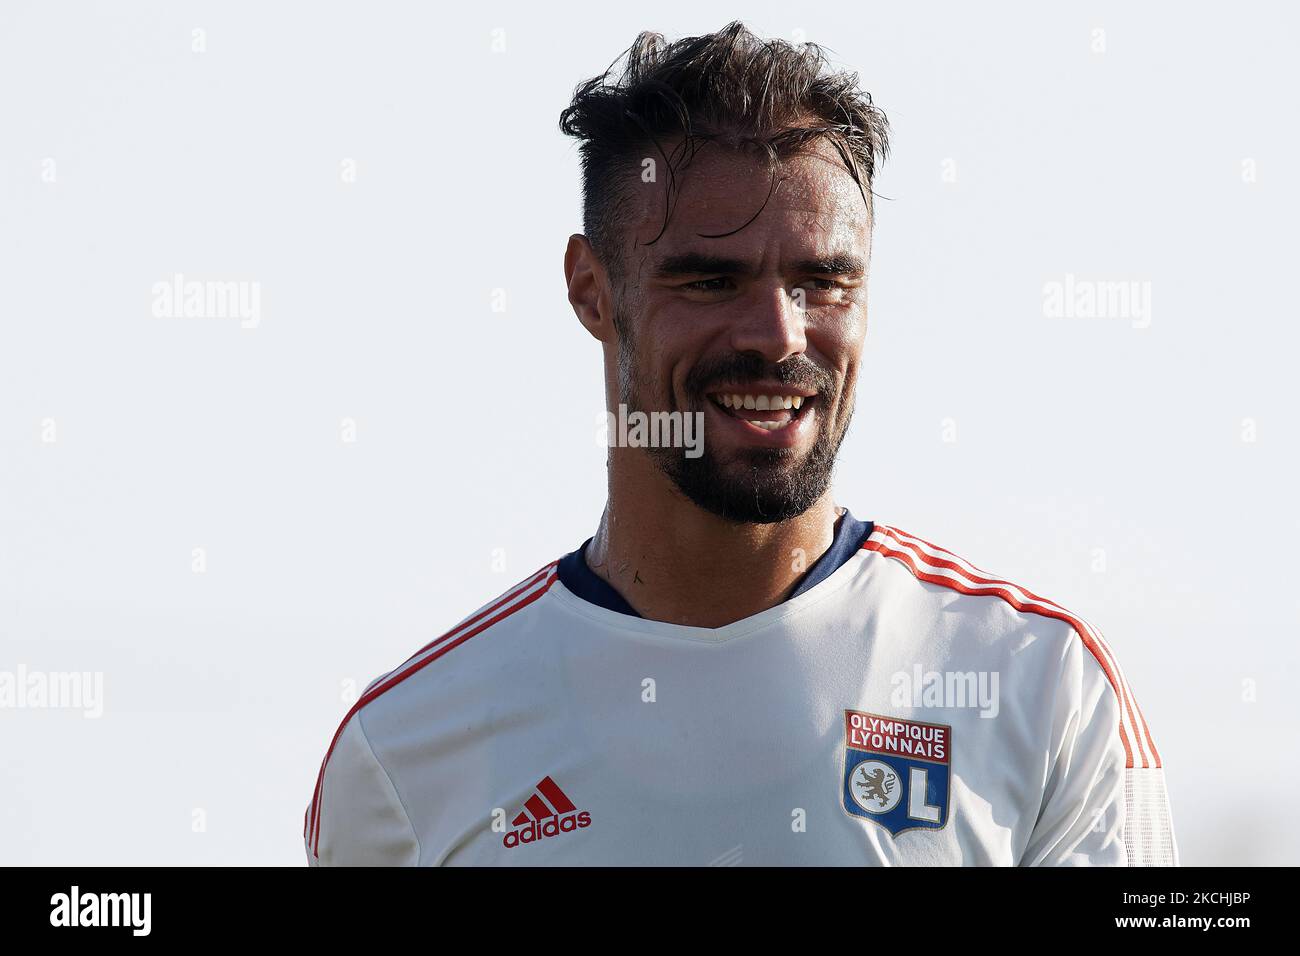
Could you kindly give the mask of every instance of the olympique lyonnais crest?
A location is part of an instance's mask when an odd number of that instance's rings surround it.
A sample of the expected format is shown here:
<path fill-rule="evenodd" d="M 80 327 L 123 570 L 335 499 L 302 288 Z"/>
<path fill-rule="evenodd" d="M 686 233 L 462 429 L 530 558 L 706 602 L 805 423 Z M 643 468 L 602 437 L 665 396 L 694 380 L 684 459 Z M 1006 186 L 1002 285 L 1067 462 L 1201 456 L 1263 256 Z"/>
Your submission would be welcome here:
<path fill-rule="evenodd" d="M 947 726 L 845 710 L 845 766 L 843 784 L 843 804 L 848 813 L 872 820 L 896 835 L 909 829 L 941 829 L 946 823 L 948 814 L 952 729 Z"/>

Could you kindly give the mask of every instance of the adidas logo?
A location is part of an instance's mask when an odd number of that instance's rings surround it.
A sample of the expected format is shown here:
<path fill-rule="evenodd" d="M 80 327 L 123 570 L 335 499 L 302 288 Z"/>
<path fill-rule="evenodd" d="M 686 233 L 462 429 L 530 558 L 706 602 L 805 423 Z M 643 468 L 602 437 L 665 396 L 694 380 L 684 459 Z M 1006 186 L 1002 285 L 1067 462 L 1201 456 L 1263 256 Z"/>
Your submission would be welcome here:
<path fill-rule="evenodd" d="M 587 827 L 591 824 L 590 812 L 579 811 L 562 789 L 548 775 L 536 785 L 534 794 L 525 802 L 524 809 L 511 821 L 515 829 L 507 833 L 503 839 L 504 847 L 511 848 Z"/>

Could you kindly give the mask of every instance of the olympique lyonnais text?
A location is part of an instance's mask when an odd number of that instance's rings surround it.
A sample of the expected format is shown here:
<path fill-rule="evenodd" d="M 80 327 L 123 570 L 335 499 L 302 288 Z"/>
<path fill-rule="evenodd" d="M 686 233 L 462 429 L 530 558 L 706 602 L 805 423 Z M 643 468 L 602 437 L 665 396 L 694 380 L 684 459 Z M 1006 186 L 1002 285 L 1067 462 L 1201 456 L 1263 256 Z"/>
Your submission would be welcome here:
<path fill-rule="evenodd" d="M 875 753 L 893 753 L 943 763 L 948 763 L 950 727 L 900 720 L 856 711 L 846 711 L 846 746 Z"/>

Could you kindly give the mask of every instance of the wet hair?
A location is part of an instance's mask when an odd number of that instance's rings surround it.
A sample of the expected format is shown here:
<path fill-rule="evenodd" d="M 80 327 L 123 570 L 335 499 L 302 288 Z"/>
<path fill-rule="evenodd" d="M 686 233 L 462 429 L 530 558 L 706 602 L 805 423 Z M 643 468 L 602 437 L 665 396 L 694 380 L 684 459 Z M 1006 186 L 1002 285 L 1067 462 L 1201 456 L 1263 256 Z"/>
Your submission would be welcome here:
<path fill-rule="evenodd" d="M 833 71 L 823 48 L 813 43 L 795 45 L 783 40 L 762 40 L 736 20 L 715 33 L 667 43 L 661 34 L 646 31 L 603 73 L 578 85 L 559 122 L 562 132 L 581 141 L 584 233 L 617 285 L 623 274 L 624 232 L 632 211 L 644 159 L 656 157 L 668 179 L 660 236 L 667 227 L 677 195 L 676 174 L 704 143 L 715 142 L 737 149 L 756 149 L 766 156 L 774 177 L 779 160 L 807 150 L 818 140 L 830 141 L 856 182 L 871 215 L 873 178 L 888 152 L 888 121 L 867 92 L 858 89 L 858 74 Z M 672 155 L 664 148 L 672 141 Z"/>

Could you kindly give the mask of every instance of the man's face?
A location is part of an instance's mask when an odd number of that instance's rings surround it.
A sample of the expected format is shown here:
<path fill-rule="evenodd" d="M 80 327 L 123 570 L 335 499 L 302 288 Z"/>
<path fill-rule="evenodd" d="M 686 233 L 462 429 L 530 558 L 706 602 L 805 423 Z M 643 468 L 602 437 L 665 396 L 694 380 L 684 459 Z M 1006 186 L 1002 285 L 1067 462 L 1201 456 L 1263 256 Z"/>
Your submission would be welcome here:
<path fill-rule="evenodd" d="M 629 411 L 675 411 L 704 413 L 703 455 L 688 459 L 680 448 L 646 449 L 677 488 L 700 507 L 732 521 L 765 523 L 786 520 L 807 511 L 827 490 L 835 457 L 849 423 L 866 325 L 866 272 L 870 248 L 870 221 L 860 190 L 829 145 L 822 142 L 814 155 L 785 159 L 774 176 L 762 162 L 723 148 L 705 147 L 678 177 L 680 192 L 668 227 L 654 245 L 644 245 L 659 233 L 664 205 L 663 183 L 647 184 L 641 219 L 630 229 L 638 244 L 628 252 L 625 287 L 619 305 L 619 392 Z"/>

